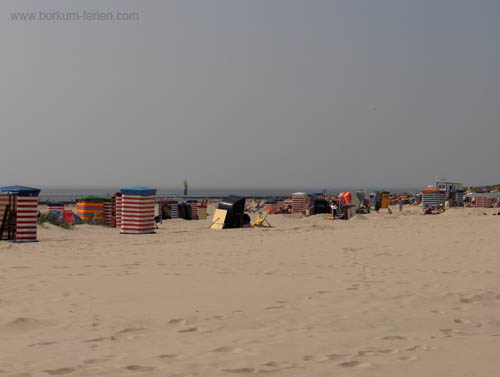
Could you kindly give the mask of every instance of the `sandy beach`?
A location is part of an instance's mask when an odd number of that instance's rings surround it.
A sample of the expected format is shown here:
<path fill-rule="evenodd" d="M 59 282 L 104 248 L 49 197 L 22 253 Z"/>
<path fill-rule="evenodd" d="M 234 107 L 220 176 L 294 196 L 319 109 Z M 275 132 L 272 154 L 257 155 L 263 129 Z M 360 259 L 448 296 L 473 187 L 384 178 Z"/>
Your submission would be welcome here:
<path fill-rule="evenodd" d="M 117 229 L 85 225 L 66 230 L 51 225 L 39 226 L 39 242 L 23 244 L 0 242 L 0 377 L 63 376 L 229 376 L 233 375 L 418 377 L 427 376 L 496 376 L 500 367 L 500 257 L 500 217 L 492 216 L 493 209 L 451 209 L 439 216 L 420 216 L 420 208 L 411 207 L 403 213 L 359 215 L 349 221 L 330 221 L 319 215 L 305 218 L 289 215 L 270 216 L 271 229 L 208 230 L 210 220 L 196 221 L 172 220 L 163 222 L 155 235 L 120 235 Z"/>

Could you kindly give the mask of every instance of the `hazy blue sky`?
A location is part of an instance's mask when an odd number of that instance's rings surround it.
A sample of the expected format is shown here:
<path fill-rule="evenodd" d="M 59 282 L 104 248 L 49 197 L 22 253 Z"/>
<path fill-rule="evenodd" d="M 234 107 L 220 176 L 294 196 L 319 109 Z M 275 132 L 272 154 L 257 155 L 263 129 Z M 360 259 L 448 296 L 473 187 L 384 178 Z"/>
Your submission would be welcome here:
<path fill-rule="evenodd" d="M 193 187 L 315 187 L 378 186 L 419 187 L 432 183 L 436 175 L 465 183 L 500 183 L 500 0 L 348 0 L 342 1 L 300 0 L 57 1 L 13 1 L 1 2 L 0 135 L 0 185 L 19 184 L 38 186 L 104 186 L 141 185 L 161 187 L 181 186 L 185 177 Z M 11 21 L 11 12 L 35 11 L 82 11 L 140 12 L 138 22 L 52 21 Z"/>

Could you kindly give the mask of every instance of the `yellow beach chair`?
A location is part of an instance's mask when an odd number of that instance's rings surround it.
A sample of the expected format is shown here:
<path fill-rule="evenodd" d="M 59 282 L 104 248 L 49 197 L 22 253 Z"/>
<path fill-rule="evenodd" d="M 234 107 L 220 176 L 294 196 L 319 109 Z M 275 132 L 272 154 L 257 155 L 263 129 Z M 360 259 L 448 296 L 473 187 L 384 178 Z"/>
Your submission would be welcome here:
<path fill-rule="evenodd" d="M 259 215 L 256 221 L 251 223 L 251 226 L 254 227 L 267 227 L 269 228 L 273 226 L 268 222 L 267 217 L 267 215 L 263 217 L 260 216 L 262 215 Z"/>

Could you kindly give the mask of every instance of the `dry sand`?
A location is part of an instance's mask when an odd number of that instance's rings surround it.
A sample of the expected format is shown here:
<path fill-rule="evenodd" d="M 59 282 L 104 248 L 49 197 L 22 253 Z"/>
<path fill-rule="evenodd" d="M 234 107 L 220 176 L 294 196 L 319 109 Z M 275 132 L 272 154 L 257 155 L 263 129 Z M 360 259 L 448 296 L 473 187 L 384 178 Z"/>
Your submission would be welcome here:
<path fill-rule="evenodd" d="M 500 217 L 492 216 L 493 210 L 455 209 L 438 216 L 419 216 L 415 207 L 401 214 L 372 214 L 345 221 L 327 221 L 322 215 L 305 218 L 281 215 L 271 216 L 272 229 L 207 230 L 208 221 L 166 220 L 155 235 L 120 235 L 117 229 L 83 225 L 69 231 L 52 226 L 40 227 L 38 244 L 0 243 L 0 376 L 221 376 L 271 375 L 276 376 L 366 376 L 393 377 L 456 376 L 487 377 L 500 375 Z"/>

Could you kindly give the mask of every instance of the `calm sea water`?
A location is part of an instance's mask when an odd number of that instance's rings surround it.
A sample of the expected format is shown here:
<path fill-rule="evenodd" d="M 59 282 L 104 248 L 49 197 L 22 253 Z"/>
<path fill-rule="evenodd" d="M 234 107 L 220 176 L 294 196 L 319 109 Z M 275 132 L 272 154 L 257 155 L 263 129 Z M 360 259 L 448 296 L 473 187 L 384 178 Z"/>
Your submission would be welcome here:
<path fill-rule="evenodd" d="M 320 193 L 325 192 L 330 195 L 335 195 L 345 191 L 356 191 L 358 190 L 370 192 L 383 189 L 388 191 L 401 193 L 406 192 L 416 192 L 420 190 L 413 188 L 404 189 L 400 188 L 395 189 L 387 188 L 320 188 L 316 189 L 312 188 L 294 188 L 272 189 L 242 189 L 190 189 L 188 193 L 188 197 L 199 197 L 220 198 L 232 194 L 248 197 L 260 197 L 287 196 L 294 192 Z M 59 201 L 71 201 L 83 196 L 88 196 L 111 197 L 115 192 L 119 191 L 119 188 L 42 188 L 40 195 L 40 200 Z M 179 198 L 184 197 L 182 188 L 178 189 L 174 188 L 159 188 L 157 192 L 157 197 L 174 197 Z"/>

